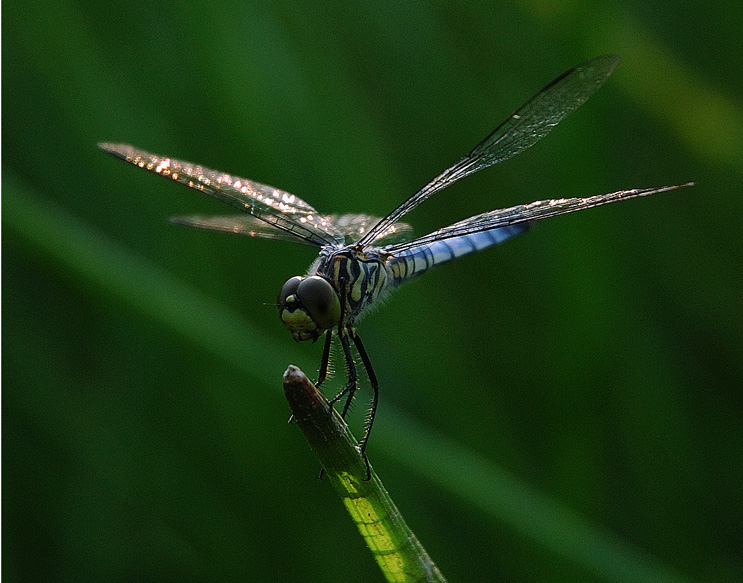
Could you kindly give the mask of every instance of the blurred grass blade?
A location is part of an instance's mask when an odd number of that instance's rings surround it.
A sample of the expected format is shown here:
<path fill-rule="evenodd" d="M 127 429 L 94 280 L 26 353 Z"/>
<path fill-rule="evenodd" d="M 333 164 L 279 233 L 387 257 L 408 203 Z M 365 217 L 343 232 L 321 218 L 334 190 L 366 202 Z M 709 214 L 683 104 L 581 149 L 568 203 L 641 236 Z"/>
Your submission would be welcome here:
<path fill-rule="evenodd" d="M 375 472 L 371 468 L 371 479 L 366 480 L 366 466 L 357 448 L 357 442 L 338 413 L 331 409 L 327 400 L 297 367 L 289 366 L 283 378 L 284 391 L 296 421 L 319 459 L 331 483 L 342 498 L 343 502 L 386 578 L 389 582 L 446 582 L 443 576 L 406 523 Z"/>
<path fill-rule="evenodd" d="M 290 352 L 277 344 L 243 318 L 147 260 L 92 229 L 90 225 L 52 202 L 36 196 L 6 174 L 3 178 L 3 227 L 20 236 L 54 262 L 89 285 L 94 293 L 103 292 L 108 301 L 120 300 L 199 346 L 232 363 L 238 368 L 266 383 L 270 381 L 270 370 L 264 366 L 256 366 L 258 358 L 250 355 L 261 354 L 260 360 L 286 361 Z"/>
<path fill-rule="evenodd" d="M 486 520 L 507 527 L 557 556 L 561 556 L 601 580 L 619 583 L 690 583 L 691 579 L 632 543 L 612 532 L 597 521 L 588 519 L 478 453 L 428 429 L 395 410 L 385 410 L 385 414 L 375 426 L 375 437 L 378 442 L 404 444 L 404 447 L 386 447 L 383 452 L 402 466 L 417 472 L 461 502 L 465 502 Z"/>

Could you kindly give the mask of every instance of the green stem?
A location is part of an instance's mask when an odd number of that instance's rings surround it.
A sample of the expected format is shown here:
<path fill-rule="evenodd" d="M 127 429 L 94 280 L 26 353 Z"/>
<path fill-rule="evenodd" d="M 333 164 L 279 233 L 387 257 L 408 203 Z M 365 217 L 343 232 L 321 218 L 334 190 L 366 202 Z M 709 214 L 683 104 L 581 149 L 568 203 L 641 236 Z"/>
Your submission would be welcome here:
<path fill-rule="evenodd" d="M 366 480 L 366 466 L 358 448 L 358 443 L 339 414 L 330 407 L 326 398 L 309 380 L 300 369 L 290 365 L 283 377 L 284 392 L 292 409 L 294 417 L 320 461 L 329 480 L 338 493 L 387 580 L 391 582 L 431 582 L 446 583 L 445 579 L 405 521 L 372 468 L 370 480 Z"/>

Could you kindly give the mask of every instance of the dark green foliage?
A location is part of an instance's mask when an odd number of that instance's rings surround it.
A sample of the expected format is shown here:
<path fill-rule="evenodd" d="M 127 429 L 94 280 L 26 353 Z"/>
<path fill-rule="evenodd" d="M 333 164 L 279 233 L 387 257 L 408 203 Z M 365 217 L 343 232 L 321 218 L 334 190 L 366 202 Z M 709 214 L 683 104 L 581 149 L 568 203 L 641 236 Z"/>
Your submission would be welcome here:
<path fill-rule="evenodd" d="M 319 363 L 321 346 L 294 345 L 271 304 L 289 276 L 303 273 L 314 257 L 309 248 L 172 227 L 169 215 L 224 213 L 228 209 L 204 197 L 115 161 L 95 148 L 97 141 L 127 142 L 290 190 L 325 212 L 385 213 L 477 143 L 509 113 L 567 67 L 611 51 L 624 57 L 605 87 L 539 145 L 432 198 L 407 218 L 420 234 L 485 210 L 556 196 L 587 196 L 620 189 L 696 181 L 697 187 L 552 220 L 497 248 L 448 264 L 396 292 L 384 307 L 358 323 L 382 388 L 377 426 L 366 451 L 414 531 L 450 581 L 629 581 L 657 569 L 707 583 L 743 579 L 743 113 L 739 89 L 742 66 L 741 3 L 726 0 L 702 11 L 696 3 L 603 4 L 607 10 L 529 3 L 379 2 L 340 8 L 335 4 L 21 2 L 3 4 L 3 573 L 8 581 L 355 581 L 381 580 L 371 558 L 327 483 L 315 481 L 317 463 L 296 427 L 288 426 L 280 376 L 290 362 L 310 373 Z M 547 499 L 582 519 L 587 527 L 572 538 L 548 538 L 562 532 L 563 516 L 519 501 Z M 486 492 L 472 459 L 516 478 L 519 495 L 508 499 L 504 481 Z M 583 535 L 610 536 L 617 554 L 586 562 Z M 469 454 L 460 467 L 448 456 L 452 442 Z M 364 390 L 351 420 L 360 431 Z M 529 508 L 539 508 L 540 524 L 532 526 Z"/>

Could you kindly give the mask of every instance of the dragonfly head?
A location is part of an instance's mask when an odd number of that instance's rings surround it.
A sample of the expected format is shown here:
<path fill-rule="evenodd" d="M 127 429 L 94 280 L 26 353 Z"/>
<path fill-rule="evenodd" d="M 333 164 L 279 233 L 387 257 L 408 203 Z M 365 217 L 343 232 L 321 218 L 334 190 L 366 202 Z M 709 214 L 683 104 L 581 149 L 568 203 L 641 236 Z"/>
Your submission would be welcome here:
<path fill-rule="evenodd" d="M 308 340 L 316 341 L 321 334 L 339 323 L 341 315 L 341 309 L 339 297 L 329 281 L 317 275 L 311 276 L 296 276 L 289 279 L 283 286 L 278 296 L 277 303 L 280 319 L 289 330 L 296 342 Z"/>

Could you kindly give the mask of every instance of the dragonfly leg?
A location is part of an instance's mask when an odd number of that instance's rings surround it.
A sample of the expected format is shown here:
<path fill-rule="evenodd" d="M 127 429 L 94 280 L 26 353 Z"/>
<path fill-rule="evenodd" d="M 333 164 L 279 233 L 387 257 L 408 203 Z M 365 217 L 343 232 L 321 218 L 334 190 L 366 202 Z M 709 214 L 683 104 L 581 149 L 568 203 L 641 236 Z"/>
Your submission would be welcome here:
<path fill-rule="evenodd" d="M 362 342 L 353 328 L 338 332 L 343 347 L 348 369 L 349 383 L 344 389 L 329 402 L 333 405 L 345 396 L 346 398 L 341 414 L 344 419 L 357 389 L 357 373 L 348 337 L 350 335 L 366 369 L 373 392 L 372 402 L 364 433 L 359 445 L 359 449 L 366 467 L 366 476 L 363 480 L 368 481 L 371 477 L 371 468 L 365 451 L 377 409 L 379 388 L 377 378 Z"/>
<path fill-rule="evenodd" d="M 365 451 L 374 422 L 378 403 L 379 389 L 378 381 L 370 360 L 368 356 L 361 340 L 354 330 L 351 331 L 352 338 L 366 370 L 373 391 L 372 402 L 366 424 L 364 434 L 361 440 L 359 448 L 365 462 L 367 473 L 366 480 L 371 479 L 371 468 L 367 457 Z"/>
<path fill-rule="evenodd" d="M 348 377 L 348 382 L 345 388 L 333 398 L 330 402 L 331 407 L 335 405 L 340 399 L 346 396 L 346 400 L 341 413 L 341 416 L 344 420 L 347 413 L 357 388 L 357 373 L 355 364 L 348 339 L 349 329 L 353 335 L 353 330 L 352 326 L 348 326 L 344 323 L 346 319 L 345 308 L 347 304 L 346 299 L 346 281 L 342 279 L 340 283 L 340 301 L 342 308 L 340 320 L 338 327 L 338 336 L 341 342 L 345 358 Z"/>
<path fill-rule="evenodd" d="M 339 332 L 339 336 L 343 350 L 347 368 L 348 378 L 348 382 L 345 388 L 330 401 L 331 406 L 336 403 L 344 397 L 346 398 L 344 405 L 341 412 L 341 416 L 344 420 L 357 389 L 357 373 L 355 364 L 348 337 L 348 331 L 342 328 Z"/>
<path fill-rule="evenodd" d="M 332 328 L 327 331 L 324 346 L 321 363 L 318 375 L 318 379 L 314 386 L 319 389 L 321 385 L 327 377 L 332 339 Z"/>
<path fill-rule="evenodd" d="M 338 335 L 342 344 L 347 367 L 348 377 L 348 383 L 345 388 L 332 399 L 329 402 L 332 411 L 332 407 L 341 399 L 345 396 L 346 400 L 341 413 L 341 416 L 344 420 L 347 413 L 357 388 L 357 373 L 348 338 L 348 332 L 343 327 L 339 327 Z M 362 450 L 362 452 L 367 468 L 367 481 L 370 476 L 369 466 L 365 455 Z M 321 469 L 318 479 L 323 479 L 326 470 Z"/>

